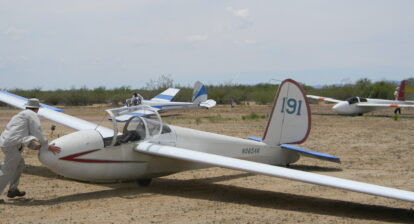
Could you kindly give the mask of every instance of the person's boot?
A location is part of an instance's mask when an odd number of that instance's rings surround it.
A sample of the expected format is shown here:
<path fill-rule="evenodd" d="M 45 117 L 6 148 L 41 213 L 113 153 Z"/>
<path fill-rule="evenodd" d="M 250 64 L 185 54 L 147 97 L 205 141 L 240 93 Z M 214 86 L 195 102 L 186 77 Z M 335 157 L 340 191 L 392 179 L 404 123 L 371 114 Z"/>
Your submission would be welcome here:
<path fill-rule="evenodd" d="M 25 196 L 26 192 L 24 191 L 20 191 L 17 189 L 13 190 L 9 190 L 7 194 L 7 197 L 12 198 L 17 197 L 21 197 Z"/>

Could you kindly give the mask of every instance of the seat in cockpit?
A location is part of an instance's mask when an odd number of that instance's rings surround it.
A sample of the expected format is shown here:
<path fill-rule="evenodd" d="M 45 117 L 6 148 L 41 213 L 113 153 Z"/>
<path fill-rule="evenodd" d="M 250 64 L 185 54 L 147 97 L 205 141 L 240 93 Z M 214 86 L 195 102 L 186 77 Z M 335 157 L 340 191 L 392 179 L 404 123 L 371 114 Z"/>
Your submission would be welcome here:
<path fill-rule="evenodd" d="M 122 144 L 127 143 L 133 141 L 139 141 L 141 139 L 137 132 L 135 131 L 128 131 L 127 133 L 123 135 L 119 142 L 120 143 Z"/>
<path fill-rule="evenodd" d="M 145 135 L 146 131 L 144 122 L 143 122 L 142 118 L 138 117 L 133 117 L 128 121 L 124 127 L 123 134 L 120 138 L 119 143 L 121 143 L 121 144 L 130 142 L 137 141 L 145 139 Z"/>

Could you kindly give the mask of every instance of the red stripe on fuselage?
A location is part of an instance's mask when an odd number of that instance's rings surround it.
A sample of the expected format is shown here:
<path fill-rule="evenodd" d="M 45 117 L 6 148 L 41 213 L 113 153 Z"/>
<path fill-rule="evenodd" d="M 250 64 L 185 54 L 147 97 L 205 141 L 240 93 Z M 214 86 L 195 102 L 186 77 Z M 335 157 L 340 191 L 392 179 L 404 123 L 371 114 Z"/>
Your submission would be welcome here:
<path fill-rule="evenodd" d="M 146 162 L 144 161 L 127 161 L 109 160 L 90 159 L 88 159 L 76 158 L 90 153 L 92 153 L 100 150 L 102 149 L 95 149 L 93 150 L 87 151 L 70 155 L 64 157 L 58 158 L 61 160 L 71 161 L 75 162 L 90 163 L 137 163 Z"/>

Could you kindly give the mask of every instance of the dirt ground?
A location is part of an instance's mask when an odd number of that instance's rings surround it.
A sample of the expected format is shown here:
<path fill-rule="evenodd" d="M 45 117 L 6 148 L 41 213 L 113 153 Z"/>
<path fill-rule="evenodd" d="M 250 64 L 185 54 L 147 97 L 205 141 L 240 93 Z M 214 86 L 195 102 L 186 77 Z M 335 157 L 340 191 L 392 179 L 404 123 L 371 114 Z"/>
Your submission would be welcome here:
<path fill-rule="evenodd" d="M 152 184 L 146 188 L 138 187 L 134 182 L 103 184 L 86 183 L 59 177 L 41 165 L 37 158 L 37 152 L 26 149 L 23 154 L 28 167 L 22 177 L 20 188 L 28 192 L 24 199 L 6 199 L 6 204 L 0 204 L 0 223 L 173 223 L 414 223 L 413 203 L 298 182 L 215 167 L 207 169 L 183 172 L 153 180 Z M 343 163 L 339 164 L 303 157 L 296 163 L 291 165 L 292 169 L 300 170 L 414 191 L 414 138 L 414 110 L 403 110 L 404 115 L 397 120 L 392 119 L 392 110 L 373 113 L 362 116 L 349 117 L 336 115 L 330 110 L 331 104 L 312 105 L 312 128 L 309 139 L 301 146 L 340 157 Z M 261 137 L 266 123 L 270 106 L 251 105 L 232 108 L 228 106 L 219 106 L 210 110 L 191 111 L 164 114 L 164 120 L 171 124 L 244 138 L 251 136 Z M 64 108 L 66 113 L 97 123 L 102 122 L 110 126 L 101 106 Z M 51 139 L 74 131 L 59 125 L 42 119 L 44 134 Z M 8 121 L 18 110 L 2 107 L 0 111 L 0 130 L 3 130 Z M 263 117 L 256 119 L 241 119 L 253 112 Z M 50 127 L 53 123 L 58 128 L 51 134 Z M 0 161 L 4 158 L 0 152 Z"/>

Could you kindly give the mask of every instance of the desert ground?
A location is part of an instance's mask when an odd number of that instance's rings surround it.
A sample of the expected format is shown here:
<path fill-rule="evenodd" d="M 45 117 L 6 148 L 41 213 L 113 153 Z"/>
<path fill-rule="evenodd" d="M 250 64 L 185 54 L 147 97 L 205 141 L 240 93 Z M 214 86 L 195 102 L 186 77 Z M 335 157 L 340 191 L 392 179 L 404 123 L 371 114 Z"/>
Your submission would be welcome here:
<path fill-rule="evenodd" d="M 154 179 L 149 187 L 139 187 L 133 181 L 120 183 L 97 184 L 76 181 L 61 177 L 51 172 L 38 161 L 36 151 L 25 149 L 23 153 L 27 166 L 26 170 L 21 179 L 20 189 L 27 191 L 27 196 L 22 199 L 9 199 L 3 194 L 6 204 L 0 204 L 0 224 L 37 223 L 287 223 L 414 223 L 413 203 L 298 182 L 215 167 L 211 168 L 184 172 L 160 178 Z M 351 117 L 335 115 L 330 109 L 332 105 L 322 103 L 317 105 L 312 105 L 312 129 L 308 140 L 300 146 L 340 157 L 343 163 L 339 164 L 303 157 L 289 168 L 355 180 L 391 187 L 414 191 L 414 110 L 403 110 L 403 114 L 397 121 L 392 118 L 392 110 L 388 110 Z M 175 125 L 244 138 L 251 136 L 261 137 L 271 106 L 250 104 L 233 107 L 221 105 L 209 110 L 177 112 L 163 114 L 165 122 Z M 103 123 L 110 126 L 102 106 L 89 107 L 64 107 L 66 113 L 97 123 Z M 42 119 L 44 135 L 51 139 L 72 132 L 70 128 Z M 0 106 L 0 130 L 3 130 L 9 120 L 18 110 Z M 261 116 L 256 119 L 241 119 L 253 112 Z M 58 126 L 52 134 L 50 129 L 52 124 Z M 4 158 L 0 152 L 0 161 Z"/>

